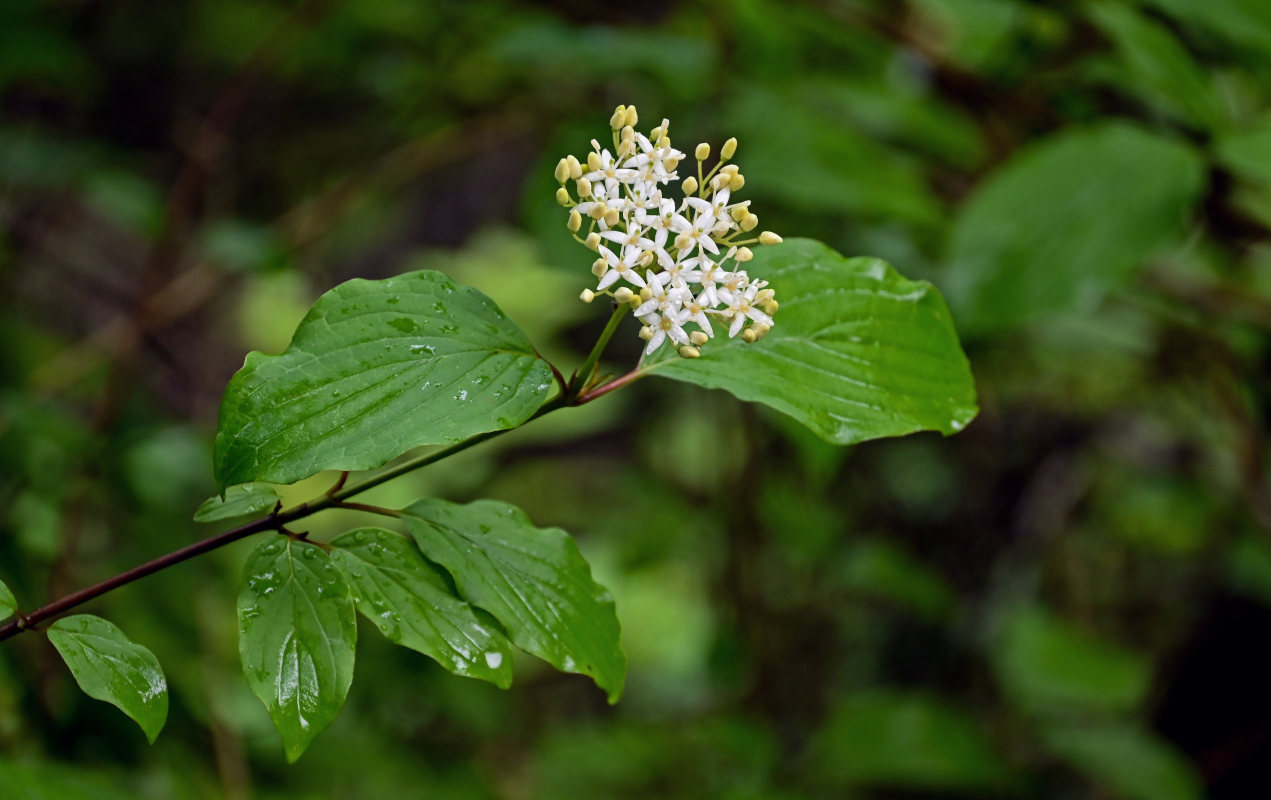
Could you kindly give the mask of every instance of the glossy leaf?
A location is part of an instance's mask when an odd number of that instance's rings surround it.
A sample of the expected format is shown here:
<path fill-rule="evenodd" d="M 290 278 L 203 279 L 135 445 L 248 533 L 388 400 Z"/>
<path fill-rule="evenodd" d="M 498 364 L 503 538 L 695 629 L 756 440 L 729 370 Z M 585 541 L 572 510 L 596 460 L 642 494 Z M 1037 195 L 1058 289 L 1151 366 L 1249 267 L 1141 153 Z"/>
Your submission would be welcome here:
<path fill-rule="evenodd" d="M 197 522 L 207 522 L 245 517 L 274 509 L 280 498 L 275 488 L 271 484 L 255 483 L 247 483 L 227 487 L 224 497 L 214 496 L 203 502 L 196 511 L 193 518 Z"/>
<path fill-rule="evenodd" d="M 0 620 L 6 619 L 14 614 L 17 609 L 17 602 L 15 597 L 12 592 L 4 582 L 0 580 Z"/>
<path fill-rule="evenodd" d="M 1240 46 L 1258 52 L 1263 56 L 1271 53 L 1271 5 L 1262 0 L 1206 0 L 1200 3 L 1193 0 L 1149 0 L 1149 4 L 1158 8 L 1175 17 L 1184 25 L 1217 34 Z"/>
<path fill-rule="evenodd" d="M 525 421 L 542 403 L 552 382 L 549 368 L 521 332 L 491 300 L 475 290 L 459 286 L 439 272 L 419 271 L 380 281 L 351 280 L 322 295 L 302 322 L 286 352 L 278 356 L 250 353 L 243 368 L 232 378 L 222 401 L 214 467 L 221 486 L 256 480 L 290 484 L 325 469 L 357 470 L 375 468 L 415 446 L 456 442 L 482 432 L 514 427 Z"/>
<path fill-rule="evenodd" d="M 536 529 L 522 511 L 506 503 L 483 499 L 464 506 L 428 498 L 411 505 L 403 519 L 426 557 L 449 570 L 462 597 L 499 620 L 515 645 L 564 671 L 589 675 L 616 703 L 625 681 L 625 657 L 619 645 L 620 630 L 611 594 L 592 579 L 590 569 L 572 539 L 559 528 Z"/>
<path fill-rule="evenodd" d="M 501 632 L 481 622 L 470 605 L 454 595 L 446 576 L 424 558 L 411 540 L 391 531 L 374 528 L 364 528 L 346 532 L 332 541 L 332 556 L 348 582 L 358 611 L 380 629 L 389 640 L 429 656 L 453 673 L 487 680 L 503 688 L 510 686 L 512 679 L 510 645 Z"/>
<path fill-rule="evenodd" d="M 1126 279 L 1149 255 L 1183 238 L 1188 211 L 1198 201 L 1204 182 L 1204 163 L 1189 145 L 1119 123 L 1059 133 L 1020 152 L 988 179 L 965 205 L 952 233 L 945 291 L 961 325 L 979 331 L 1007 327 L 1042 315 L 1090 304 L 1111 287 Z"/>
<path fill-rule="evenodd" d="M 1201 779 L 1195 766 L 1167 742 L 1147 731 L 1123 723 L 1114 725 L 1062 727 L 1049 730 L 1044 737 L 1046 747 L 1082 772 L 1099 785 L 1111 789 L 1114 796 L 1128 800 L 1199 800 L 1206 796 Z"/>
<path fill-rule="evenodd" d="M 278 536 L 256 548 L 247 559 L 237 605 L 240 631 L 239 646 L 243 669 L 250 687 L 265 705 L 282 739 L 288 761 L 295 761 L 314 738 L 334 720 L 344 701 L 353 677 L 356 636 L 356 618 L 350 590 L 327 553 L 315 545 Z"/>
<path fill-rule="evenodd" d="M 881 785 L 951 791 L 1001 787 L 1008 773 L 974 720 L 957 709 L 924 695 L 877 692 L 856 696 L 838 707 L 813 742 L 813 768 L 822 778 L 837 784 Z"/>
<path fill-rule="evenodd" d="M 61 618 L 48 628 L 48 638 L 61 655 L 81 689 L 89 696 L 115 705 L 141 727 L 149 741 L 153 743 L 164 726 L 168 711 L 167 682 L 158 660 L 150 650 L 133 642 L 113 623 L 96 616 L 83 614 Z"/>
<path fill-rule="evenodd" d="M 906 280 L 883 261 L 873 258 L 845 258 L 819 242 L 801 239 L 760 249 L 747 265 L 749 275 L 770 281 L 781 305 L 773 329 L 753 345 L 720 334 L 701 349 L 701 359 L 683 359 L 665 346 L 646 364 L 649 372 L 710 388 L 722 388 L 744 400 L 764 403 L 795 418 L 829 441 L 846 444 L 929 429 L 948 434 L 961 430 L 977 414 L 974 383 L 948 311 L 938 292 L 929 283 Z"/>

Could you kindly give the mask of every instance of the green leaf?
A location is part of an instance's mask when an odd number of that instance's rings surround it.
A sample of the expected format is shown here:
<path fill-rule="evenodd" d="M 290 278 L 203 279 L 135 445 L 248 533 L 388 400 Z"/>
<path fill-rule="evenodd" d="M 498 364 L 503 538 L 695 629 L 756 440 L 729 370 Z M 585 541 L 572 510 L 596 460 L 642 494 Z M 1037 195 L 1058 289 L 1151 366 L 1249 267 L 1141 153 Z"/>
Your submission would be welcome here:
<path fill-rule="evenodd" d="M 1218 139 L 1214 147 L 1216 160 L 1224 166 L 1244 178 L 1260 184 L 1271 185 L 1271 116 L 1264 116 L 1247 129 L 1231 133 Z"/>
<path fill-rule="evenodd" d="M 149 741 L 153 743 L 164 726 L 168 711 L 167 683 L 160 664 L 151 651 L 133 642 L 113 623 L 92 615 L 73 615 L 54 622 L 47 630 L 49 639 L 61 655 L 81 689 L 89 696 L 115 705 L 141 727 Z"/>
<path fill-rule="evenodd" d="M 1116 796 L 1128 800 L 1199 800 L 1205 796 L 1202 781 L 1195 766 L 1165 741 L 1149 732 L 1124 724 L 1102 726 L 1087 726 L 1053 729 L 1044 735 L 1046 747 Z"/>
<path fill-rule="evenodd" d="M 781 306 L 773 329 L 754 345 L 719 335 L 703 347 L 700 359 L 683 359 L 664 346 L 646 366 L 647 371 L 709 388 L 723 388 L 743 400 L 762 402 L 798 420 L 826 439 L 842 445 L 929 429 L 948 434 L 961 430 L 976 414 L 974 382 L 943 299 L 929 283 L 905 280 L 883 261 L 872 258 L 845 258 L 819 242 L 798 238 L 773 247 L 760 248 L 747 267 L 751 276 L 770 280 Z"/>
<path fill-rule="evenodd" d="M 193 518 L 197 522 L 207 522 L 244 517 L 273 509 L 277 506 L 280 498 L 273 485 L 260 483 L 247 483 L 227 487 L 224 497 L 214 496 L 203 502 L 196 511 Z"/>
<path fill-rule="evenodd" d="M 866 784 L 948 791 L 999 788 L 1007 778 L 1006 770 L 974 720 L 957 709 L 922 695 L 887 692 L 873 692 L 852 698 L 838 707 L 815 739 L 812 747 L 814 772 L 836 784 Z"/>
<path fill-rule="evenodd" d="M 17 609 L 17 603 L 16 598 L 12 592 L 3 581 L 0 581 L 0 620 L 6 619 L 16 613 Z"/>
<path fill-rule="evenodd" d="M 332 556 L 348 582 L 358 611 L 380 629 L 389 640 L 432 657 L 452 673 L 488 680 L 502 688 L 510 686 L 512 679 L 510 646 L 503 634 L 481 623 L 471 606 L 455 596 L 444 573 L 424 559 L 412 541 L 392 531 L 374 528 L 363 528 L 347 532 L 332 541 Z"/>
<path fill-rule="evenodd" d="M 1204 183 L 1204 163 L 1190 146 L 1119 123 L 1060 133 L 1023 150 L 986 181 L 964 207 L 951 236 L 946 294 L 961 323 L 980 331 L 1011 326 L 1047 313 L 1088 305 L 1127 277 L 1151 254 L 1184 237 L 1188 210 L 1197 202 Z"/>
<path fill-rule="evenodd" d="M 248 683 L 266 707 L 283 741 L 288 762 L 296 761 L 312 740 L 334 720 L 346 697 L 353 676 L 356 636 L 356 617 L 349 589 L 328 554 L 316 545 L 279 536 L 255 549 L 247 559 L 238 600 L 240 658 Z"/>
<path fill-rule="evenodd" d="M 1201 29 L 1219 35 L 1240 46 L 1253 50 L 1259 50 L 1262 57 L 1271 54 L 1271 5 L 1262 0 L 1206 0 L 1200 3 L 1193 0 L 1148 0 L 1150 4 L 1175 17 L 1186 26 Z"/>
<path fill-rule="evenodd" d="M 620 698 L 625 678 L 625 657 L 619 645 L 620 629 L 610 593 L 592 579 L 590 569 L 574 542 L 562 529 L 536 529 L 522 511 L 508 504 L 486 499 L 463 505 L 427 498 L 408 507 L 403 519 L 426 557 L 449 570 L 463 598 L 495 617 L 504 627 L 515 645 L 564 671 L 588 675 L 606 692 L 611 703 Z"/>
<path fill-rule="evenodd" d="M 1113 41 L 1125 71 L 1123 82 L 1127 91 L 1141 95 L 1145 101 L 1172 116 L 1208 129 L 1216 128 L 1223 122 L 1223 111 L 1208 77 L 1170 30 L 1129 6 L 1108 2 L 1098 2 L 1089 8 L 1090 19 Z"/>
<path fill-rule="evenodd" d="M 483 432 L 516 427 L 540 407 L 552 382 L 549 369 L 514 323 L 487 297 L 436 272 L 420 271 L 380 281 L 351 280 L 322 295 L 301 323 L 285 353 L 277 356 L 249 353 L 244 366 L 232 379 L 222 400 L 214 466 L 220 486 L 257 480 L 289 484 L 325 469 L 355 470 L 375 468 L 415 446 L 456 442 Z"/>
<path fill-rule="evenodd" d="M 1033 711 L 1063 714 L 1082 711 L 1119 713 L 1135 710 L 1145 697 L 1150 684 L 1150 662 L 1142 656 L 1099 638 L 1036 609 L 1016 611 L 1007 620 L 995 649 L 997 671 L 1005 689 L 1021 705 Z"/>

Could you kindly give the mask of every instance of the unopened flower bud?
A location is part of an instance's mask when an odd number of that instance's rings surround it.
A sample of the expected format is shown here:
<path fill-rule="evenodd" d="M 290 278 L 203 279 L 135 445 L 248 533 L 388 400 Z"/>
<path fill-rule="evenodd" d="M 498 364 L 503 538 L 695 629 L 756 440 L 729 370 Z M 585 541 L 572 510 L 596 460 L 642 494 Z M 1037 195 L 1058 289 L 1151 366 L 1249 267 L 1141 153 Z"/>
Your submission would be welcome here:
<path fill-rule="evenodd" d="M 574 180 L 579 179 L 582 175 L 581 165 L 576 156 L 570 155 L 566 157 L 566 161 L 569 171 L 569 177 Z"/>
<path fill-rule="evenodd" d="M 593 275 L 598 278 L 603 276 L 608 271 L 607 262 L 602 258 L 598 258 L 593 263 L 590 270 Z"/>
<path fill-rule="evenodd" d="M 644 301 L 647 301 L 653 297 L 653 292 L 649 287 L 645 286 L 641 290 L 639 294 L 640 298 Z"/>
<path fill-rule="evenodd" d="M 587 163 L 588 171 L 593 172 L 600 171 L 602 167 L 602 160 L 598 152 L 593 151 L 588 154 Z"/>
<path fill-rule="evenodd" d="M 660 148 L 667 148 L 671 147 L 671 141 L 669 137 L 664 135 L 655 142 L 656 146 Z M 669 170 L 673 170 L 678 165 L 679 161 L 678 157 L 667 158 L 665 162 L 664 162 Z"/>
<path fill-rule="evenodd" d="M 689 336 L 690 342 L 694 345 L 699 347 L 708 342 L 710 337 L 703 331 L 698 330 L 690 333 Z"/>
<path fill-rule="evenodd" d="M 734 257 L 738 263 L 744 263 L 753 259 L 753 251 L 747 247 L 739 247 Z"/>
<path fill-rule="evenodd" d="M 716 191 L 721 190 L 730 186 L 732 176 L 726 173 L 716 175 L 711 181 L 711 188 Z"/>
<path fill-rule="evenodd" d="M 732 158 L 735 153 L 737 146 L 737 139 L 734 137 L 730 137 L 723 145 L 721 149 L 721 158 L 724 160 L 728 160 Z"/>
<path fill-rule="evenodd" d="M 710 151 L 710 145 L 704 142 L 697 145 L 695 151 L 695 158 L 700 161 L 704 161 L 709 157 Z"/>
<path fill-rule="evenodd" d="M 779 308 L 779 302 L 775 298 L 763 304 L 763 310 L 770 316 L 774 316 L 777 312 Z"/>
<path fill-rule="evenodd" d="M 568 192 L 564 187 L 560 187 L 556 193 L 556 199 L 558 203 L 563 206 L 567 206 L 571 204 L 572 200 Z"/>
<path fill-rule="evenodd" d="M 737 191 L 742 189 L 745 183 L 745 177 L 742 173 L 737 173 L 732 176 L 730 183 L 730 190 Z"/>
<path fill-rule="evenodd" d="M 642 327 L 638 334 L 641 339 L 648 341 L 653 337 L 654 331 L 652 327 L 646 325 Z"/>
<path fill-rule="evenodd" d="M 649 251 L 645 251 L 640 257 L 637 262 L 640 267 L 648 267 L 652 262 L 654 258 L 654 254 Z"/>
<path fill-rule="evenodd" d="M 601 240 L 599 233 L 593 232 L 588 234 L 585 240 L 585 245 L 590 249 L 597 250 L 600 244 Z"/>
<path fill-rule="evenodd" d="M 740 337 L 745 343 L 753 343 L 758 339 L 758 335 L 753 327 L 748 327 L 741 332 Z"/>
<path fill-rule="evenodd" d="M 757 323 L 752 326 L 752 328 L 755 332 L 757 338 L 763 338 L 768 333 L 771 328 L 771 326 L 765 323 Z"/>
<path fill-rule="evenodd" d="M 617 152 L 619 159 L 624 159 L 632 154 L 635 148 L 635 144 L 633 139 L 624 139 L 620 141 Z"/>
<path fill-rule="evenodd" d="M 603 216 L 604 223 L 607 227 L 612 228 L 618 223 L 620 216 L 617 209 L 606 209 Z"/>
<path fill-rule="evenodd" d="M 737 175 L 739 171 L 739 167 L 734 164 L 730 164 L 723 166 L 719 171 L 723 174 L 728 174 L 733 176 Z"/>
<path fill-rule="evenodd" d="M 747 232 L 751 231 L 759 224 L 759 218 L 754 214 L 746 211 L 743 215 L 739 223 L 742 231 Z"/>
<path fill-rule="evenodd" d="M 783 241 L 782 237 L 771 231 L 766 231 L 761 233 L 759 238 L 760 244 L 767 245 L 772 245 L 779 244 Z"/>
<path fill-rule="evenodd" d="M 697 347 L 689 346 L 683 346 L 678 349 L 679 356 L 686 358 L 699 358 L 701 355 L 700 351 Z"/>
<path fill-rule="evenodd" d="M 610 127 L 614 130 L 618 130 L 626 124 L 625 121 L 626 107 L 623 105 L 618 105 L 610 120 Z"/>
<path fill-rule="evenodd" d="M 580 294 L 580 299 L 585 303 L 590 303 L 595 299 L 595 294 L 592 290 L 584 289 Z"/>
<path fill-rule="evenodd" d="M 579 231 L 581 226 L 582 220 L 581 216 L 577 210 L 571 210 L 568 221 L 567 226 L 570 231 L 575 233 Z"/>
<path fill-rule="evenodd" d="M 620 141 L 634 140 L 635 136 L 635 129 L 629 124 L 622 128 L 620 135 Z"/>
<path fill-rule="evenodd" d="M 581 177 L 577 182 L 577 191 L 580 198 L 590 197 L 592 193 L 592 186 L 590 180 Z"/>
<path fill-rule="evenodd" d="M 561 157 L 554 171 L 554 176 L 557 182 L 563 184 L 569 177 L 569 168 L 567 160 Z"/>
<path fill-rule="evenodd" d="M 613 297 L 615 301 L 620 304 L 629 303 L 634 295 L 634 294 L 630 288 L 623 286 L 614 291 Z"/>
<path fill-rule="evenodd" d="M 682 188 L 686 196 L 689 195 L 695 194 L 698 188 L 698 183 L 695 177 L 690 176 L 682 181 Z"/>
<path fill-rule="evenodd" d="M 775 291 L 771 289 L 762 289 L 757 295 L 754 302 L 758 305 L 762 305 L 773 299 L 775 295 Z"/>
<path fill-rule="evenodd" d="M 635 105 L 628 107 L 625 117 L 626 126 L 634 127 L 638 124 L 639 118 Z"/>

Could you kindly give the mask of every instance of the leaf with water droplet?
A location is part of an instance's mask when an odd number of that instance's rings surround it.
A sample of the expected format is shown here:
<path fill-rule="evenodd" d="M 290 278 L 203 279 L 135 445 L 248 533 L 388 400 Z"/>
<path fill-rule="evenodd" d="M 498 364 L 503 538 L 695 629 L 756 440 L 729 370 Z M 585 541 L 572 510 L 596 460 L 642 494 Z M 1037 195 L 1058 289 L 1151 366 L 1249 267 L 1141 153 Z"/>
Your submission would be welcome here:
<path fill-rule="evenodd" d="M 624 688 L 626 661 L 619 644 L 620 630 L 611 594 L 592 579 L 590 568 L 569 535 L 557 528 L 536 529 L 522 511 L 506 503 L 483 499 L 464 506 L 428 498 L 408 507 L 402 519 L 428 559 L 442 566 L 452 575 L 461 597 L 492 616 L 506 629 L 513 644 L 565 671 L 589 675 L 615 703 Z"/>
<path fill-rule="evenodd" d="M 535 352 L 523 333 L 477 290 L 457 286 L 442 273 L 422 271 L 390 287 L 383 281 L 351 280 L 322 295 L 301 323 L 285 353 L 273 357 L 253 351 L 225 390 L 216 440 L 215 469 L 220 486 L 252 481 L 291 483 L 326 469 L 355 470 L 376 468 L 414 447 L 462 440 L 474 435 L 520 425 L 544 403 L 551 380 L 550 368 Z M 496 396 L 489 388 L 498 380 L 513 388 Z M 463 381 L 474 387 L 460 396 L 452 387 Z M 431 383 L 448 391 L 419 391 Z"/>
<path fill-rule="evenodd" d="M 510 646 L 505 637 L 491 625 L 483 624 L 469 605 L 454 594 L 444 573 L 424 559 L 413 542 L 400 534 L 377 528 L 362 528 L 342 534 L 331 542 L 333 559 L 353 588 L 359 612 L 377 624 L 390 640 L 431 657 L 452 673 L 483 679 L 507 689 L 511 682 Z"/>
<path fill-rule="evenodd" d="M 355 655 L 356 620 L 352 596 L 325 551 L 312 544 L 278 536 L 256 548 L 246 560 L 238 603 L 240 626 L 239 650 L 244 672 L 254 693 L 262 700 L 280 734 L 288 761 L 296 761 L 313 739 L 333 721 L 342 706 L 352 680 Z"/>
<path fill-rule="evenodd" d="M 873 257 L 846 258 L 819 242 L 795 238 L 773 247 L 760 248 L 746 267 L 752 278 L 768 280 L 780 303 L 775 325 L 764 338 L 752 344 L 720 335 L 702 347 L 700 359 L 684 359 L 665 346 L 646 362 L 646 371 L 709 388 L 721 388 L 744 400 L 763 403 L 796 419 L 830 442 L 845 444 L 927 430 L 951 434 L 964 428 L 977 413 L 975 384 L 944 299 L 930 283 L 904 279 L 889 264 Z"/>
<path fill-rule="evenodd" d="M 82 614 L 61 618 L 48 628 L 49 640 L 61 655 L 81 689 L 89 696 L 113 704 L 139 724 L 150 743 L 154 742 L 165 723 L 168 710 L 168 696 L 166 680 L 157 658 L 146 648 L 133 642 L 113 623 L 92 615 Z"/>
<path fill-rule="evenodd" d="M 219 495 L 209 498 L 198 507 L 193 518 L 195 522 L 208 522 L 233 519 L 259 514 L 275 508 L 280 499 L 273 485 L 262 483 L 245 483 L 228 487 L 223 497 Z"/>

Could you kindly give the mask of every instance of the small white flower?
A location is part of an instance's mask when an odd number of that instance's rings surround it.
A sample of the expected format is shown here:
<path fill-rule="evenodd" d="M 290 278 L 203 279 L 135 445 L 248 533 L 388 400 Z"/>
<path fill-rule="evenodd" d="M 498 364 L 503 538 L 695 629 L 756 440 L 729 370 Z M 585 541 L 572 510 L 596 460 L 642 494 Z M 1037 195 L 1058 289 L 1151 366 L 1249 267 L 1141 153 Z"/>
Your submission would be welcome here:
<path fill-rule="evenodd" d="M 624 246 L 622 259 L 602 245 L 597 250 L 605 260 L 609 268 L 600 278 L 596 291 L 604 290 L 621 279 L 643 288 L 646 284 L 635 268 L 644 252 L 641 248 Z"/>

